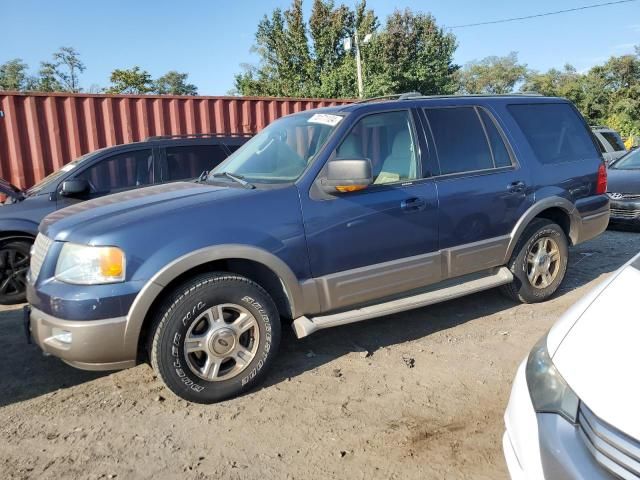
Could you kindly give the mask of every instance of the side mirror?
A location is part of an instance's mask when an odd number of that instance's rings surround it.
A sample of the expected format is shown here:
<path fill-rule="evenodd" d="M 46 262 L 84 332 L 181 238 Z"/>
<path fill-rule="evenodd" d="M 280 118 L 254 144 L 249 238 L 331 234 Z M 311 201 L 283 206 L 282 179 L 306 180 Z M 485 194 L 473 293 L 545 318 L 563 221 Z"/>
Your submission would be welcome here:
<path fill-rule="evenodd" d="M 360 159 L 335 159 L 328 162 L 325 175 L 320 181 L 321 188 L 328 193 L 344 193 L 356 191 L 364 189 L 373 183 L 371 160 L 364 158 Z"/>
<path fill-rule="evenodd" d="M 61 191 L 60 192 L 62 196 L 76 196 L 88 193 L 90 189 L 88 181 L 85 179 L 70 179 L 72 180 L 67 180 L 62 183 Z"/>

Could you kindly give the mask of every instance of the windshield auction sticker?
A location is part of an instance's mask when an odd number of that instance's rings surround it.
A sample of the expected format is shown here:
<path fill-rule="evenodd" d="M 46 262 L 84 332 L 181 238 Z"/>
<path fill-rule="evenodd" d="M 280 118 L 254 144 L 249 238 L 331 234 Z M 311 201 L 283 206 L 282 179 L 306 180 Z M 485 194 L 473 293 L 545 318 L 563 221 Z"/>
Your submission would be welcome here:
<path fill-rule="evenodd" d="M 327 125 L 333 127 L 337 125 L 341 121 L 343 117 L 337 115 L 317 113 L 313 115 L 308 119 L 308 123 L 313 123 Z"/>

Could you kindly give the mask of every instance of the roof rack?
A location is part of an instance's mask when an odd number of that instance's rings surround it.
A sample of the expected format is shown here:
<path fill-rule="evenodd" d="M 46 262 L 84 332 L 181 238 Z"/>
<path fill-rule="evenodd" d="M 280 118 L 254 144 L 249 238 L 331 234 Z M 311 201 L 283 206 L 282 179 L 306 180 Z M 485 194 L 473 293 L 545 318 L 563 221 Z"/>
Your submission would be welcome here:
<path fill-rule="evenodd" d="M 398 94 L 393 94 L 365 99 L 353 103 L 359 104 L 378 101 L 391 100 L 402 100 L 425 99 L 450 98 L 469 97 L 498 97 L 521 96 L 544 96 L 538 92 L 530 91 L 526 91 L 524 92 L 515 92 L 504 94 L 454 94 L 432 95 L 424 95 L 418 92 L 409 92 Z"/>
<path fill-rule="evenodd" d="M 413 91 L 415 92 L 409 92 L 394 94 L 385 95 L 376 97 L 368 98 L 354 102 L 356 104 L 368 103 L 371 102 L 389 100 L 393 99 L 400 100 L 407 100 L 405 99 L 424 97 L 420 92 Z"/>
<path fill-rule="evenodd" d="M 145 141 L 158 140 L 174 139 L 189 138 L 201 138 L 236 137 L 240 138 L 245 137 L 250 137 L 253 135 L 246 133 L 199 133 L 195 134 L 180 134 L 170 135 L 150 136 L 145 139 Z"/>

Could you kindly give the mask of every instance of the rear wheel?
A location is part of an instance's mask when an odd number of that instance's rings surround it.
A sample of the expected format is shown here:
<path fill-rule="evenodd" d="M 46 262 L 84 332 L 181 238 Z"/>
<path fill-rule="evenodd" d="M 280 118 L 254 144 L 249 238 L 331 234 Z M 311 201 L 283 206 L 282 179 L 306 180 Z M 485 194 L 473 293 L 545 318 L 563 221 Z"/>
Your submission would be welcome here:
<path fill-rule="evenodd" d="M 165 306 L 160 308 L 159 317 L 151 338 L 150 356 L 152 365 L 169 389 L 182 398 L 196 403 L 211 403 L 235 396 L 254 387 L 262 381 L 276 353 L 280 338 L 280 321 L 277 310 L 270 296 L 256 283 L 244 277 L 226 273 L 211 273 L 194 278 L 183 285 Z"/>
<path fill-rule="evenodd" d="M 31 243 L 27 241 L 17 240 L 15 241 L 6 241 L 0 244 L 0 304 L 8 305 L 25 302 L 26 298 L 26 276 L 29 268 Z"/>
<path fill-rule="evenodd" d="M 532 303 L 544 301 L 552 296 L 563 281 L 566 271 L 568 260 L 568 242 L 564 232 L 560 226 L 546 219 L 536 219 L 528 226 L 515 248 L 509 264 L 510 269 L 514 276 L 514 281 L 502 287 L 503 293 L 517 301 L 525 303 Z"/>

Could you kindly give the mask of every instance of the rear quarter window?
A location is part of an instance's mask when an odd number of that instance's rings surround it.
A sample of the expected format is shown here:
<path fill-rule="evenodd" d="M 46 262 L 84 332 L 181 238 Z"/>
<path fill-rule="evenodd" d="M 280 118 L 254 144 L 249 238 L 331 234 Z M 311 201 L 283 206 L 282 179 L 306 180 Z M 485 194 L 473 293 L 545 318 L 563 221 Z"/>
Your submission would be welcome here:
<path fill-rule="evenodd" d="M 554 164 L 598 158 L 599 154 L 595 146 L 590 133 L 579 115 L 571 105 L 564 103 L 552 103 L 546 104 L 540 103 L 538 104 L 513 104 L 508 106 L 509 111 L 516 121 L 540 162 L 544 164 Z"/>
<path fill-rule="evenodd" d="M 624 143 L 621 138 L 616 132 L 610 131 L 601 131 L 600 133 L 611 146 L 614 151 L 622 151 L 626 150 Z"/>

